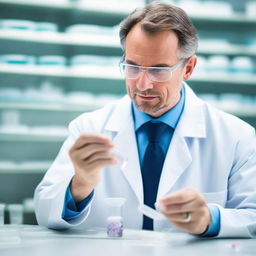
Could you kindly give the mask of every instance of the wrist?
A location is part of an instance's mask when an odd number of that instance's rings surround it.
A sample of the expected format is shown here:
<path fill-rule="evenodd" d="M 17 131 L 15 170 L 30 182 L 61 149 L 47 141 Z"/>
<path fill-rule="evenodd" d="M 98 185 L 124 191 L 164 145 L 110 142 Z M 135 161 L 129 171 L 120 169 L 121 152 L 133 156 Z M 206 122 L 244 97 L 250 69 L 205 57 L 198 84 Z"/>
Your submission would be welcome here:
<path fill-rule="evenodd" d="M 212 237 L 217 236 L 220 230 L 220 221 L 221 223 L 220 217 L 220 213 L 219 208 L 215 205 L 211 205 L 209 204 L 208 206 L 211 218 L 209 219 L 211 220 L 208 227 L 200 236 L 205 237 Z"/>
<path fill-rule="evenodd" d="M 90 195 L 94 188 L 92 185 L 86 184 L 81 182 L 80 179 L 75 176 L 74 176 L 70 184 L 70 190 L 73 197 L 76 203 L 78 203 L 82 201 L 87 197 Z"/>

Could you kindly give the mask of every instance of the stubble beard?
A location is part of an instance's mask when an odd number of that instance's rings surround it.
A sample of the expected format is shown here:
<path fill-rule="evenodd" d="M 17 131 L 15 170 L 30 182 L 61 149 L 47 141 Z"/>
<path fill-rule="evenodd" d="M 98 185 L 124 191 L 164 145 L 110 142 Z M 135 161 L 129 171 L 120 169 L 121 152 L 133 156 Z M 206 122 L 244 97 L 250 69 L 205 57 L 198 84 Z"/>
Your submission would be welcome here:
<path fill-rule="evenodd" d="M 140 111 L 153 116 L 156 116 L 158 112 L 159 112 L 168 107 L 168 104 L 162 105 L 162 102 L 161 95 L 157 94 L 156 93 L 149 90 L 147 91 L 141 92 L 135 89 L 136 90 L 128 90 L 129 93 L 128 93 L 131 99 L 134 103 L 137 109 L 141 110 Z M 159 102 L 155 103 L 154 105 L 150 102 L 138 102 L 136 99 L 136 95 L 139 94 L 145 96 L 152 95 L 150 96 L 155 96 L 159 98 Z"/>
<path fill-rule="evenodd" d="M 157 104 L 153 105 L 152 104 L 148 102 L 138 103 L 134 97 L 133 100 L 135 104 L 135 105 L 140 111 L 153 116 L 157 115 L 158 113 L 163 111 L 164 109 L 168 107 L 168 105 L 167 104 L 163 105 L 161 103 L 161 98 L 160 100 Z"/>

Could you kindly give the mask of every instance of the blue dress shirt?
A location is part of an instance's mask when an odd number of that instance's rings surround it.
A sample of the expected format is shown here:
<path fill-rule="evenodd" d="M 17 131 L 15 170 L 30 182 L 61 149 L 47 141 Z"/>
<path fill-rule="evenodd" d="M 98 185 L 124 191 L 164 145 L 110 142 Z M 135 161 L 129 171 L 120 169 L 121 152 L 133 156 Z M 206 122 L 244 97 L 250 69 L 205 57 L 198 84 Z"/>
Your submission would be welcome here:
<path fill-rule="evenodd" d="M 132 112 L 133 116 L 139 155 L 140 163 L 141 164 L 148 144 L 147 137 L 144 131 L 139 128 L 144 124 L 149 121 L 156 122 L 162 122 L 170 126 L 172 132 L 165 132 L 162 138 L 161 145 L 164 153 L 166 154 L 175 129 L 178 123 L 183 111 L 185 102 L 185 90 L 183 86 L 181 92 L 181 97 L 178 103 L 170 110 L 158 118 L 154 118 L 141 111 L 137 109 L 134 103 L 132 103 Z M 82 213 L 91 200 L 93 196 L 93 192 L 86 198 L 78 204 L 76 204 L 72 196 L 69 185 L 67 189 L 65 197 L 64 206 L 62 214 L 62 218 L 68 221 L 73 219 Z M 215 236 L 219 233 L 220 227 L 220 213 L 218 207 L 210 204 L 209 209 L 212 218 L 211 224 L 205 232 L 200 235 L 206 237 Z"/>
<path fill-rule="evenodd" d="M 62 213 L 62 218 L 67 221 L 69 221 L 79 216 L 83 211 L 89 203 L 93 197 L 94 191 L 91 192 L 89 196 L 79 203 L 76 203 L 73 197 L 70 189 L 70 185 L 69 185 L 66 191 L 64 202 L 64 205 Z"/>
<path fill-rule="evenodd" d="M 162 122 L 166 124 L 172 128 L 171 131 L 167 129 L 164 134 L 162 134 L 161 144 L 163 152 L 166 155 L 169 145 L 173 135 L 174 130 L 176 127 L 183 111 L 185 100 L 185 96 L 184 89 L 183 87 L 181 97 L 178 103 L 170 110 L 158 118 L 154 118 L 147 114 L 137 109 L 134 103 L 132 103 L 132 110 L 134 121 L 134 125 L 136 133 L 137 142 L 140 162 L 141 165 L 148 143 L 147 137 L 144 131 L 139 128 L 145 123 L 149 121 L 156 122 Z"/>

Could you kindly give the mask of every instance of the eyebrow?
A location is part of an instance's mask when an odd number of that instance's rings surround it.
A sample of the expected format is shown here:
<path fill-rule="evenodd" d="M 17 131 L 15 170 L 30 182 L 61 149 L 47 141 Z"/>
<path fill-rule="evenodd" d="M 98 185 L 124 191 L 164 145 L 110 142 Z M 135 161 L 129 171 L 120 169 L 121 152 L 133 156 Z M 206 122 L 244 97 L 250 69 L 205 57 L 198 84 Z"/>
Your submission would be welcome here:
<path fill-rule="evenodd" d="M 157 64 L 149 67 L 171 67 L 166 64 Z M 126 60 L 124 61 L 128 64 L 139 66 L 141 65 L 139 65 L 135 62 L 130 60 Z"/>

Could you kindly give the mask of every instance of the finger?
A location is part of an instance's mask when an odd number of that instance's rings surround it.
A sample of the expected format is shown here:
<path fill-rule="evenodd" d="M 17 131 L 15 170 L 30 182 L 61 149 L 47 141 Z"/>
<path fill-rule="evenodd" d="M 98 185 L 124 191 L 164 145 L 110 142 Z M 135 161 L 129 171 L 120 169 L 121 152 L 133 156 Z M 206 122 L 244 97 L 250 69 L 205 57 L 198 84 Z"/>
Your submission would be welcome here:
<path fill-rule="evenodd" d="M 115 159 L 102 159 L 92 162 L 88 165 L 87 165 L 89 169 L 94 170 L 95 170 L 107 167 L 108 166 L 112 166 L 117 164 L 115 163 L 117 163 Z"/>
<path fill-rule="evenodd" d="M 179 191 L 178 191 L 168 195 L 159 200 L 159 203 L 165 206 L 175 204 L 187 203 L 196 199 L 197 196 L 199 195 L 198 192 L 192 189 L 184 189 Z"/>
<path fill-rule="evenodd" d="M 169 214 L 165 216 L 172 222 L 183 223 L 185 223 L 186 224 L 193 221 L 193 213 L 189 212 L 184 212 L 186 213 L 173 214 Z"/>
<path fill-rule="evenodd" d="M 208 226 L 204 221 L 201 221 L 202 218 L 200 216 L 196 216 L 196 214 L 195 213 L 190 215 L 190 219 L 191 220 L 187 221 L 182 220 L 184 221 L 179 220 L 175 221 L 172 221 L 169 219 L 172 223 L 173 224 L 180 229 L 195 234 L 201 234 L 206 231 L 206 230 Z"/>
<path fill-rule="evenodd" d="M 79 149 L 83 147 L 87 144 L 94 143 L 103 144 L 107 144 L 112 145 L 112 143 L 109 137 L 106 136 L 101 134 L 87 133 L 85 134 L 81 134 L 80 136 L 74 144 L 71 149 L 72 150 Z"/>
<path fill-rule="evenodd" d="M 163 207 L 162 211 L 167 214 L 176 214 L 174 213 L 180 214 L 178 213 L 182 214 L 186 212 L 190 212 L 195 211 L 199 208 L 204 205 L 203 201 L 199 200 L 193 200 L 187 203 L 178 204 L 168 205 L 163 206 Z"/>
<path fill-rule="evenodd" d="M 181 214 L 182 215 L 176 214 L 178 215 L 174 214 L 175 215 L 169 214 L 165 215 L 169 221 L 177 227 L 183 230 L 185 230 L 191 233 L 197 234 L 201 234 L 202 233 L 206 230 L 209 225 L 211 221 L 211 216 L 208 208 L 206 205 L 202 207 L 200 207 L 196 210 L 192 212 L 188 212 L 190 215 L 188 219 L 187 218 L 187 214 L 185 217 L 185 213 Z M 182 220 L 182 216 L 183 214 L 183 222 Z"/>
<path fill-rule="evenodd" d="M 96 153 L 95 153 L 90 156 L 86 159 L 83 161 L 86 162 L 88 164 L 93 164 L 91 163 L 99 161 L 104 160 L 110 160 L 117 161 L 114 155 L 110 152 L 98 152 Z"/>
<path fill-rule="evenodd" d="M 98 152 L 105 152 L 110 151 L 110 149 L 114 146 L 109 145 L 97 144 L 90 144 L 86 146 L 85 146 L 70 153 L 72 155 L 73 159 L 81 160 L 85 160 L 92 155 Z"/>
<path fill-rule="evenodd" d="M 109 166 L 115 165 L 117 164 L 117 160 L 115 158 L 111 158 L 102 156 L 94 156 L 94 159 L 91 159 L 90 163 L 87 159 L 87 161 L 82 160 L 79 162 L 77 162 L 77 166 L 82 170 L 86 170 L 87 175 L 94 175 L 102 168 Z"/>

